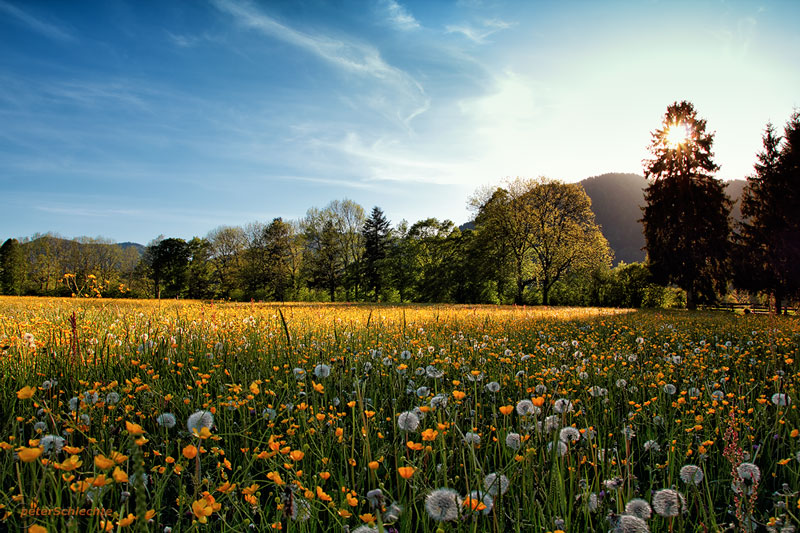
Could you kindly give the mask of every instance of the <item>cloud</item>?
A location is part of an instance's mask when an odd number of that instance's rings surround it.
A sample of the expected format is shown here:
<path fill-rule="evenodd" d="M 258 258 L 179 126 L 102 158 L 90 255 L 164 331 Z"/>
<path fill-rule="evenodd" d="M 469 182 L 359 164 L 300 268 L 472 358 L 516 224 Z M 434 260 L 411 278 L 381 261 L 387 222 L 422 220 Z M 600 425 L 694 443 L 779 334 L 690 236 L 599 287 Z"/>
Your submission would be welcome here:
<path fill-rule="evenodd" d="M 74 36 L 64 29 L 42 21 L 19 8 L 4 1 L 0 0 L 0 11 L 7 13 L 26 25 L 32 30 L 52 39 L 62 41 L 70 41 L 74 40 Z"/>
<path fill-rule="evenodd" d="M 302 49 L 344 71 L 376 79 L 394 91 L 399 91 L 405 96 L 403 109 L 399 117 L 407 126 L 410 121 L 428 108 L 429 101 L 422 86 L 407 73 L 385 62 L 376 48 L 364 43 L 330 37 L 319 33 L 311 34 L 300 31 L 281 23 L 259 11 L 250 4 L 231 0 L 212 0 L 217 8 L 235 17 L 243 26 L 257 30 L 266 35 Z M 390 105 L 397 107 L 398 104 L 394 96 Z"/>
<path fill-rule="evenodd" d="M 400 4 L 395 0 L 379 0 L 379 4 L 388 20 L 390 23 L 399 29 L 407 31 L 418 29 L 420 25 L 413 15 L 409 13 L 405 7 Z"/>
<path fill-rule="evenodd" d="M 444 28 L 446 33 L 458 33 L 479 44 L 484 44 L 489 36 L 499 31 L 510 28 L 513 24 L 497 19 L 487 19 L 481 22 L 481 27 L 476 27 L 466 23 L 455 25 L 448 25 Z"/>

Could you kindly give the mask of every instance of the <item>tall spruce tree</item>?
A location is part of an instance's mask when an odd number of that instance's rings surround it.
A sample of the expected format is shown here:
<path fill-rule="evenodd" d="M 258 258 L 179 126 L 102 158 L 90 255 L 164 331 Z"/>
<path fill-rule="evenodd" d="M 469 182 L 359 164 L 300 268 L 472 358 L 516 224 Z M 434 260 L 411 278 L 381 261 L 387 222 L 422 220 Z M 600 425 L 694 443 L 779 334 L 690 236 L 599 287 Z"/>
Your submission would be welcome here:
<path fill-rule="evenodd" d="M 645 204 L 642 220 L 650 269 L 657 283 L 674 283 L 687 292 L 687 308 L 694 309 L 698 302 L 713 301 L 724 291 L 727 272 L 730 226 L 729 214 L 731 203 L 725 192 L 724 184 L 712 176 L 719 168 L 713 161 L 713 133 L 706 133 L 706 121 L 697 117 L 697 111 L 689 101 L 675 102 L 667 108 L 661 128 L 654 131 L 649 149 L 653 157 L 643 163 L 645 176 L 650 182 L 645 191 Z"/>
<path fill-rule="evenodd" d="M 743 193 L 741 204 L 743 219 L 737 236 L 736 285 L 749 290 L 768 292 L 774 299 L 776 311 L 780 313 L 784 298 L 796 294 L 800 286 L 800 212 L 797 208 L 800 202 L 800 114 L 795 113 L 785 127 L 783 138 L 777 134 L 772 124 L 767 124 L 762 140 L 764 150 L 756 156 L 758 160 L 754 167 L 755 173 L 747 178 L 747 185 Z"/>
<path fill-rule="evenodd" d="M 380 208 L 376 206 L 372 210 L 370 216 L 364 223 L 362 233 L 364 241 L 363 272 L 367 291 L 372 291 L 374 301 L 378 301 L 385 287 L 384 282 L 386 278 L 386 257 L 390 234 L 390 223 Z"/>

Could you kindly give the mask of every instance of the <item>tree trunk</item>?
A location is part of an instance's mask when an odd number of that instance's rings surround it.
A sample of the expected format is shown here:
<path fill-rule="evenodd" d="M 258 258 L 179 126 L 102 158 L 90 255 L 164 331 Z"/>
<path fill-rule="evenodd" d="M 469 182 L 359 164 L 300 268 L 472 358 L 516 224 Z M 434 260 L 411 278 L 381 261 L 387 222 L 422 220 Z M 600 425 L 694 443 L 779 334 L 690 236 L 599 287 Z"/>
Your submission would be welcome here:
<path fill-rule="evenodd" d="M 696 310 L 697 306 L 695 299 L 694 287 L 690 287 L 686 289 L 687 299 L 687 310 Z"/>
<path fill-rule="evenodd" d="M 550 283 L 546 280 L 545 280 L 542 285 L 542 303 L 545 307 L 549 305 L 549 295 Z"/>
<path fill-rule="evenodd" d="M 780 288 L 776 288 L 773 293 L 775 304 L 775 314 L 779 316 L 781 314 L 782 308 L 783 292 Z"/>
<path fill-rule="evenodd" d="M 517 291 L 515 298 L 515 304 L 522 305 L 523 301 L 524 283 L 522 269 L 522 261 L 517 261 L 516 269 L 516 273 Z"/>

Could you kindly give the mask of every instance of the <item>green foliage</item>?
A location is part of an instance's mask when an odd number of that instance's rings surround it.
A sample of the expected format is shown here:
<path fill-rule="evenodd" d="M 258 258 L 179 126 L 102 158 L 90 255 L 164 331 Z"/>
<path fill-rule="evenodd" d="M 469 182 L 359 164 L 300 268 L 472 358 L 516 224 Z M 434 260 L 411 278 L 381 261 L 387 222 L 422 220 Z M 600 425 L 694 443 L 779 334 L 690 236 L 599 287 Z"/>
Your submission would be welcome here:
<path fill-rule="evenodd" d="M 18 295 L 23 294 L 25 278 L 25 262 L 23 252 L 20 244 L 17 239 L 7 239 L 0 248 L 0 289 L 4 295 Z"/>

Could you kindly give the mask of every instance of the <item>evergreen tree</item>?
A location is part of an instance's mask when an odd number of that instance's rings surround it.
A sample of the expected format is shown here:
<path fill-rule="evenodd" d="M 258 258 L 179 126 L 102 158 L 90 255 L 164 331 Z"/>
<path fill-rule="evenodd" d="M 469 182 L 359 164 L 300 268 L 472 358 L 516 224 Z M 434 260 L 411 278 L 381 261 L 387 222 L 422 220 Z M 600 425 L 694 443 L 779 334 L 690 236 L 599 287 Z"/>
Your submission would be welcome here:
<path fill-rule="evenodd" d="M 776 312 L 780 313 L 784 297 L 795 294 L 800 288 L 800 213 L 797 208 L 800 203 L 800 134 L 800 114 L 795 113 L 785 127 L 783 139 L 776 132 L 772 124 L 767 124 L 763 138 L 763 151 L 757 155 L 758 160 L 754 167 L 755 173 L 748 177 L 741 204 L 743 219 L 737 241 L 736 282 L 739 287 L 751 290 L 768 292 L 775 298 Z"/>
<path fill-rule="evenodd" d="M 375 206 L 372 211 L 369 218 L 364 222 L 362 233 L 364 242 L 363 273 L 367 291 L 372 290 L 374 301 L 378 301 L 385 287 L 383 282 L 386 277 L 386 261 L 390 232 L 390 223 L 386 218 L 383 212 L 379 207 Z"/>
<path fill-rule="evenodd" d="M 731 203 L 725 192 L 724 184 L 712 176 L 719 168 L 713 161 L 713 133 L 706 133 L 706 121 L 698 118 L 693 104 L 685 101 L 668 106 L 662 127 L 653 133 L 650 148 L 653 158 L 645 161 L 645 176 L 650 182 L 645 192 L 645 205 L 642 218 L 650 269 L 657 283 L 674 283 L 687 292 L 687 307 L 693 309 L 699 301 L 712 301 L 724 290 L 727 271 L 728 241 L 730 230 L 729 212 Z"/>
<path fill-rule="evenodd" d="M 26 266 L 22 248 L 20 242 L 16 239 L 11 238 L 6 240 L 0 248 L 0 289 L 3 295 L 21 295 L 23 292 Z"/>

